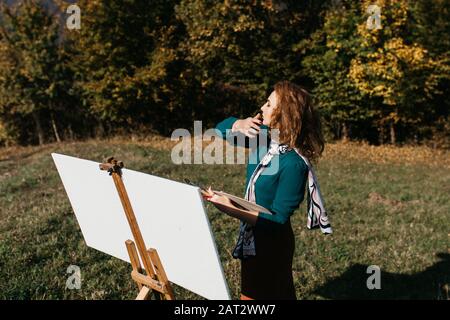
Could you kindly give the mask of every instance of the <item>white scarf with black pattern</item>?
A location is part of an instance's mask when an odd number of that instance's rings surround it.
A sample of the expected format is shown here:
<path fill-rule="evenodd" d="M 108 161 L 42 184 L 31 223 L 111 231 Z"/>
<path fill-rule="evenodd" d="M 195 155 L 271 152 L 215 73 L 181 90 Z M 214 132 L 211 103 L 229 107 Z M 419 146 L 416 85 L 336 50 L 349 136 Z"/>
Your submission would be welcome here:
<path fill-rule="evenodd" d="M 307 229 L 320 228 L 324 234 L 331 234 L 332 230 L 324 204 L 324 202 L 314 170 L 308 159 L 302 155 L 297 148 L 294 148 L 298 155 L 304 160 L 308 167 L 308 182 L 307 211 Z M 272 139 L 268 152 L 261 160 L 255 169 L 249 181 L 245 195 L 246 200 L 256 203 L 255 192 L 255 185 L 256 181 L 261 174 L 263 170 L 267 167 L 274 155 L 279 154 L 283 154 L 292 149 L 285 144 L 279 144 Z M 241 259 L 256 255 L 255 242 L 253 231 L 253 227 L 245 222 L 241 221 L 238 241 L 233 252 L 233 257 Z"/>

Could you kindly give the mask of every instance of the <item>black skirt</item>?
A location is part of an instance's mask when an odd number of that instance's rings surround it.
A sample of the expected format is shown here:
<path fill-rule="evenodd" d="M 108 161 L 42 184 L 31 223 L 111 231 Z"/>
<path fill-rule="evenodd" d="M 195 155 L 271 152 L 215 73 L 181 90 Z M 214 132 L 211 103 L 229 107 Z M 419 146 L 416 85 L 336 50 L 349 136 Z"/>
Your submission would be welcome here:
<path fill-rule="evenodd" d="M 268 231 L 255 228 L 254 232 L 256 256 L 241 260 L 241 293 L 250 298 L 258 300 L 280 299 L 287 300 L 295 300 L 296 296 L 292 273 L 292 264 L 295 247 L 295 237 L 289 220 L 288 222 L 281 226 Z"/>

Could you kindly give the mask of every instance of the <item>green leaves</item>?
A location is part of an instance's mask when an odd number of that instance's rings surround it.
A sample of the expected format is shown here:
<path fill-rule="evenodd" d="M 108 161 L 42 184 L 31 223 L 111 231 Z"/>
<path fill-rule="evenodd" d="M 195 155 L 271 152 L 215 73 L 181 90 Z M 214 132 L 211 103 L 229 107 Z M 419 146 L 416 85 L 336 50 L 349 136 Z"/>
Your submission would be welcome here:
<path fill-rule="evenodd" d="M 23 137 L 31 133 L 26 129 L 32 117 L 35 127 L 35 137 L 39 136 L 39 143 L 45 143 L 45 133 L 43 128 L 46 121 L 42 114 L 55 111 L 62 112 L 60 106 L 69 100 L 69 88 L 71 84 L 71 74 L 67 62 L 68 58 L 64 51 L 63 44 L 59 42 L 60 37 L 59 33 L 60 21 L 49 13 L 45 7 L 38 1 L 27 0 L 11 8 L 2 5 L 0 13 L 5 18 L 0 21 L 2 36 L 0 40 L 1 55 L 0 60 L 0 93 L 2 97 L 0 108 L 0 120 L 9 132 L 15 132 L 15 136 Z"/>
<path fill-rule="evenodd" d="M 448 116 L 449 97 L 445 94 L 450 81 L 448 39 L 441 36 L 448 29 L 449 13 L 444 2 L 377 0 L 377 4 L 381 9 L 381 29 L 367 30 L 367 6 L 373 2 L 295 0 L 273 1 L 148 0 L 78 0 L 77 4 L 81 10 L 81 29 L 76 31 L 65 28 L 65 2 L 57 0 L 59 11 L 55 17 L 36 0 L 25 0 L 16 9 L 2 5 L 0 24 L 0 122 L 3 128 L 2 137 L 11 133 L 9 140 L 24 143 L 54 141 L 57 136 L 73 136 L 73 130 L 80 137 L 111 130 L 130 132 L 146 129 L 168 135 L 177 127 L 191 128 L 194 120 L 203 120 L 206 127 L 231 114 L 242 118 L 260 107 L 276 82 L 283 79 L 295 82 L 313 92 L 324 119 L 330 138 L 341 138 L 346 133 L 353 138 L 385 142 L 383 130 L 398 131 L 397 138 L 406 140 L 419 134 L 427 138 Z M 58 135 L 50 118 L 53 113 L 57 127 L 69 130 Z M 0 144 L 5 144 L 6 138 L 0 138 Z"/>

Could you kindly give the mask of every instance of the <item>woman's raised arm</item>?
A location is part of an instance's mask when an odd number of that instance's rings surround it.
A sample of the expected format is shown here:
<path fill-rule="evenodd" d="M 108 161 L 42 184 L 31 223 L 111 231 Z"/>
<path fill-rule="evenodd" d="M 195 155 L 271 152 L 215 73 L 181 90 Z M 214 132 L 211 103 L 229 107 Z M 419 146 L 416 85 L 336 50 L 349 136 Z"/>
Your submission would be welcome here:
<path fill-rule="evenodd" d="M 260 133 L 260 129 L 268 130 L 268 126 L 262 125 L 262 121 L 259 114 L 255 117 L 249 117 L 245 119 L 239 119 L 235 117 L 230 117 L 222 121 L 216 125 L 216 132 L 221 138 L 226 140 L 235 146 L 239 146 L 249 148 L 250 144 L 248 140 L 256 138 L 259 133 Z"/>

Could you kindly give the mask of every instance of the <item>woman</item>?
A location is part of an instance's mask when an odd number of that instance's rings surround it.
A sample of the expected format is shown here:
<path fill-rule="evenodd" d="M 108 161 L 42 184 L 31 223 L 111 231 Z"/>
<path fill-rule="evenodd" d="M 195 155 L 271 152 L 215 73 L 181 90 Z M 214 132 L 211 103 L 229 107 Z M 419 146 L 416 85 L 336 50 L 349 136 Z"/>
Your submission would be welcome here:
<path fill-rule="evenodd" d="M 230 117 L 216 125 L 216 130 L 223 139 L 235 134 L 243 134 L 247 137 L 245 146 L 249 148 L 249 140 L 257 137 L 268 140 L 269 149 L 262 159 L 258 158 L 264 146 L 258 145 L 249 157 L 258 161 L 250 161 L 247 168 L 246 199 L 256 203 L 270 210 L 272 214 L 241 209 L 235 206 L 228 197 L 214 194 L 210 188 L 204 193 L 204 197 L 222 211 L 242 221 L 238 241 L 232 257 L 241 259 L 241 299 L 297 299 L 292 276 L 292 263 L 295 246 L 294 234 L 290 222 L 290 217 L 304 199 L 304 192 L 310 164 L 308 160 L 315 160 L 323 153 L 324 143 L 319 119 L 311 103 L 310 97 L 306 90 L 288 81 L 283 81 L 276 84 L 266 103 L 261 107 L 262 115 L 245 119 Z M 270 174 L 264 174 L 275 162 L 278 167 Z M 278 137 L 270 133 L 275 129 L 279 129 Z M 269 134 L 263 134 L 262 129 L 269 129 Z M 326 220 L 322 227 L 329 227 Z"/>

